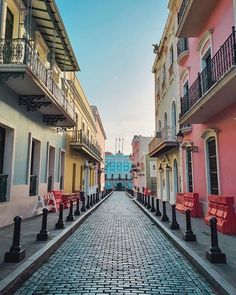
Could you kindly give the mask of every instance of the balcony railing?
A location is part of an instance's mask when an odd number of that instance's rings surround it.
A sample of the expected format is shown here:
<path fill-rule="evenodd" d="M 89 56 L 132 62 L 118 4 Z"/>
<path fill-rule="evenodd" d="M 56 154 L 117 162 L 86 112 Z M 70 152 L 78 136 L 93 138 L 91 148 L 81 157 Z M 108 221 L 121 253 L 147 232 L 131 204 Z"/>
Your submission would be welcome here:
<path fill-rule="evenodd" d="M 228 38 L 211 60 L 204 70 L 198 74 L 198 78 L 194 82 L 189 89 L 189 90 L 181 99 L 181 111 L 180 118 L 184 116 L 193 106 L 196 103 L 203 98 L 206 93 L 212 87 L 234 66 L 236 65 L 236 52 L 235 31 L 233 27 L 233 32 Z"/>
<path fill-rule="evenodd" d="M 7 184 L 7 181 L 8 175 L 0 174 L 0 202 L 6 202 Z"/>
<path fill-rule="evenodd" d="M 178 57 L 184 52 L 188 51 L 189 47 L 188 49 L 188 39 L 186 38 L 180 38 L 177 43 L 177 53 Z"/>
<path fill-rule="evenodd" d="M 178 13 L 178 24 L 180 24 L 180 22 L 184 14 L 189 1 L 190 0 L 183 0 L 182 4 L 181 5 L 180 9 Z"/>
<path fill-rule="evenodd" d="M 90 151 L 100 158 L 101 158 L 101 150 L 99 146 L 93 144 L 90 140 L 82 130 L 75 130 L 72 132 L 71 143 L 75 144 L 79 144 L 83 145 Z"/>
<path fill-rule="evenodd" d="M 75 121 L 75 108 L 73 104 L 66 99 L 65 92 L 59 87 L 57 82 L 54 80 L 53 75 L 51 70 L 46 68 L 44 64 L 40 59 L 36 51 L 31 43 L 27 39 L 21 38 L 9 40 L 4 39 L 0 39 L 0 65 L 26 65 L 40 81 L 51 93 L 55 100 L 69 115 Z"/>
<path fill-rule="evenodd" d="M 34 196 L 36 195 L 37 181 L 37 175 L 30 175 L 30 181 L 29 194 L 30 196 Z"/>
<path fill-rule="evenodd" d="M 154 137 L 152 141 L 149 144 L 149 153 L 150 153 L 156 149 L 159 146 L 163 143 L 166 142 L 176 142 L 176 128 L 174 127 L 165 127 L 160 131 L 156 132 L 156 137 Z"/>

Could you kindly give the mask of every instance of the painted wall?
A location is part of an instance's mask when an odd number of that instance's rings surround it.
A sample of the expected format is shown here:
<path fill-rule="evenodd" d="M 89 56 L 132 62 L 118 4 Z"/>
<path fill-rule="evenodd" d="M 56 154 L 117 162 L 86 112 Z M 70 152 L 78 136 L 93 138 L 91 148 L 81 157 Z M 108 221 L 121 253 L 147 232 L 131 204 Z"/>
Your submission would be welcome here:
<path fill-rule="evenodd" d="M 192 132 L 184 137 L 184 141 L 189 141 L 194 143 L 198 148 L 198 153 L 192 153 L 193 171 L 193 186 L 194 191 L 199 193 L 205 212 L 207 207 L 207 198 L 208 194 L 206 162 L 205 147 L 205 141 L 201 136 L 206 129 L 216 129 L 216 136 L 218 152 L 218 165 L 220 194 L 227 196 L 236 196 L 234 181 L 236 159 L 235 149 L 236 139 L 236 123 L 235 118 L 236 108 L 236 104 L 234 104 L 227 109 L 223 109 L 220 113 L 209 119 L 206 124 L 194 124 Z M 216 53 L 230 35 L 234 24 L 234 12 L 232 0 L 217 1 L 219 2 L 212 13 L 200 35 L 196 38 L 189 38 L 189 55 L 181 68 L 180 66 L 180 90 L 182 95 L 182 86 L 185 79 L 189 76 L 190 87 L 197 77 L 198 73 L 202 71 L 201 64 L 201 57 L 211 45 L 212 56 Z M 182 153 L 183 158 L 182 162 L 184 175 L 183 176 L 184 190 L 187 191 L 186 184 L 186 153 L 184 150 Z"/>
<path fill-rule="evenodd" d="M 2 226 L 12 222 L 14 216 L 19 215 L 26 217 L 32 216 L 32 212 L 37 196 L 29 196 L 29 154 L 30 152 L 28 143 L 29 139 L 29 133 L 31 133 L 32 137 L 41 142 L 40 165 L 40 178 L 38 192 L 39 195 L 44 195 L 47 191 L 47 147 L 48 143 L 55 148 L 54 187 L 55 189 L 59 189 L 60 169 L 59 153 L 61 149 L 65 149 L 65 134 L 58 134 L 48 128 L 43 122 L 42 114 L 38 112 L 26 112 L 25 107 L 18 104 L 19 97 L 5 85 L 1 84 L 0 87 L 0 125 L 5 128 L 11 128 L 14 140 L 11 144 L 13 148 L 12 163 L 11 171 L 13 176 L 9 178 L 9 186 L 8 197 L 9 201 L 0 204 L 0 226 Z M 10 153 L 7 148 L 4 153 Z"/>

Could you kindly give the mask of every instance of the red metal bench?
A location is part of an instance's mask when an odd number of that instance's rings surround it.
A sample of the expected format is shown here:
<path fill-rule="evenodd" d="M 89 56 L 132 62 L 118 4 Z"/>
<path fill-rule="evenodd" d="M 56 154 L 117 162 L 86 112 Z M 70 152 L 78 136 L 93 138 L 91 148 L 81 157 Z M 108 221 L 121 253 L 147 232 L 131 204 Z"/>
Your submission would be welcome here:
<path fill-rule="evenodd" d="M 197 193 L 193 193 L 188 192 L 184 193 L 177 193 L 176 204 L 176 209 L 182 213 L 185 213 L 185 210 L 190 209 L 191 211 L 191 216 L 194 217 L 200 217 L 202 216 L 202 212 L 199 201 L 199 194 Z"/>
<path fill-rule="evenodd" d="M 62 195 L 62 201 L 64 205 L 64 208 L 69 208 L 70 204 L 71 199 L 72 200 L 74 205 L 75 204 L 76 204 L 77 199 L 80 198 L 80 193 L 78 192 L 76 193 L 67 193 Z"/>
<path fill-rule="evenodd" d="M 217 229 L 224 234 L 236 234 L 236 216 L 234 206 L 234 197 L 227 197 L 215 195 L 209 195 L 208 198 L 208 209 L 207 214 L 205 217 L 205 223 L 209 225 L 210 223 L 210 218 L 215 217 L 217 218 Z"/>

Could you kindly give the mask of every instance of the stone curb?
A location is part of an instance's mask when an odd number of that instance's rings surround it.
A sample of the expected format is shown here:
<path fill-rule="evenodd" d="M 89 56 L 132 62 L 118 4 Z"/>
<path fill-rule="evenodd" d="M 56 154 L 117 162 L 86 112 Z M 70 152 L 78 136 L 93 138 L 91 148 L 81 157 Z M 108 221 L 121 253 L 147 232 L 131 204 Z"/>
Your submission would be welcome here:
<path fill-rule="evenodd" d="M 165 235 L 186 258 L 211 285 L 218 294 L 225 295 L 236 295 L 236 288 L 235 288 L 217 272 L 206 262 L 200 257 L 181 240 L 176 236 L 156 217 L 138 202 L 135 197 L 133 197 L 127 193 L 127 194 L 136 204 L 158 227 Z"/>
<path fill-rule="evenodd" d="M 98 203 L 84 213 L 74 222 L 66 228 L 39 250 L 30 257 L 18 267 L 12 273 L 8 275 L 0 281 L 0 295 L 11 294 L 19 288 L 42 264 L 47 261 L 50 256 L 55 252 L 64 241 L 70 237 L 87 218 L 94 211 L 109 197 L 110 197 L 113 192 L 112 192 L 103 199 Z"/>

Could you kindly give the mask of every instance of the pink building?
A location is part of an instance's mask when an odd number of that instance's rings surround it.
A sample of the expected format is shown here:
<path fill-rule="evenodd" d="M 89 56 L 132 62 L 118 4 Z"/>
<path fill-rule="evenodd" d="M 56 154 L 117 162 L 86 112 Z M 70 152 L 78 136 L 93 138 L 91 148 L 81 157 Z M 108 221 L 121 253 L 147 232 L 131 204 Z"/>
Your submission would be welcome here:
<path fill-rule="evenodd" d="M 236 167 L 236 64 L 236 51 L 235 32 L 232 28 L 235 24 L 235 1 L 231 0 L 183 0 L 179 6 L 177 35 L 180 39 L 178 43 L 178 59 L 180 75 L 181 110 L 180 119 L 181 129 L 184 135 L 182 144 L 183 188 L 184 192 L 197 192 L 205 214 L 209 204 L 208 195 L 220 195 L 228 197 L 232 196 L 236 197 L 236 187 L 235 183 Z"/>

